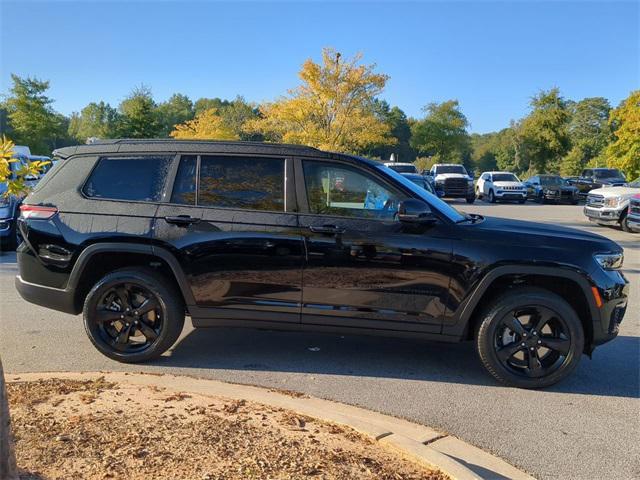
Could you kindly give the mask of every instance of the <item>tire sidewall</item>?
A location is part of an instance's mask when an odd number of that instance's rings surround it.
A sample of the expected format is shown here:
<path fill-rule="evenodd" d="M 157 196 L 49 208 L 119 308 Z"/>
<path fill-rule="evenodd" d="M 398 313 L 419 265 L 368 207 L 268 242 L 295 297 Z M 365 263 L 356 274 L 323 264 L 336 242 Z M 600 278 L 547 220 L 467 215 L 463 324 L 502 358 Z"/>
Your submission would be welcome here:
<path fill-rule="evenodd" d="M 142 362 L 159 356 L 176 341 L 173 334 L 177 323 L 181 332 L 185 314 L 176 309 L 176 302 L 171 300 L 174 296 L 173 292 L 164 284 L 152 275 L 141 272 L 127 271 L 118 271 L 107 275 L 94 286 L 86 297 L 83 308 L 83 320 L 86 332 L 93 345 L 103 354 L 110 358 L 121 362 L 130 363 Z M 124 353 L 113 349 L 101 339 L 98 323 L 94 320 L 94 314 L 100 300 L 108 290 L 114 286 L 123 283 L 128 283 L 140 285 L 151 292 L 157 298 L 164 313 L 163 324 L 160 334 L 150 347 L 141 352 L 135 353 Z"/>
<path fill-rule="evenodd" d="M 540 388 L 552 385 L 569 375 L 577 366 L 584 348 L 584 333 L 582 325 L 577 315 L 570 305 L 560 297 L 550 292 L 538 291 L 526 291 L 518 292 L 514 291 L 497 301 L 484 317 L 477 332 L 476 341 L 478 352 L 487 369 L 499 380 L 509 385 L 522 388 Z M 512 372 L 499 361 L 493 343 L 500 319 L 511 310 L 526 306 L 540 306 L 550 309 L 563 319 L 567 326 L 571 344 L 570 351 L 562 366 L 548 376 L 537 378 L 528 378 L 522 377 Z"/>

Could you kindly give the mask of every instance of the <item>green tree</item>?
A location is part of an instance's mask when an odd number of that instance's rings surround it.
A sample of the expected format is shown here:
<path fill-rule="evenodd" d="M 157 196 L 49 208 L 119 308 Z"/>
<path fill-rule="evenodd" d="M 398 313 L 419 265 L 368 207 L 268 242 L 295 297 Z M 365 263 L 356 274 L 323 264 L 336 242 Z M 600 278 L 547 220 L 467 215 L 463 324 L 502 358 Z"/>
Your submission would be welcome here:
<path fill-rule="evenodd" d="M 159 136 L 162 127 L 158 121 L 155 102 L 154 102 L 151 90 L 147 87 L 143 85 L 133 89 L 129 96 L 119 104 L 120 121 L 118 128 L 118 135 L 122 137 L 131 138 L 153 138 Z"/>
<path fill-rule="evenodd" d="M 418 154 L 424 156 L 436 157 L 438 162 L 469 163 L 471 148 L 469 133 L 467 132 L 468 120 L 462 112 L 458 100 L 450 100 L 440 103 L 430 103 L 423 109 L 426 114 L 424 118 L 415 122 L 412 126 L 411 144 Z"/>
<path fill-rule="evenodd" d="M 612 110 L 609 121 L 613 131 L 613 141 L 608 146 L 606 150 L 606 157 L 608 166 L 621 169 L 626 172 L 628 179 L 634 179 L 640 176 L 640 90 L 636 90 L 631 93 L 616 109 Z"/>
<path fill-rule="evenodd" d="M 160 136 L 167 137 L 174 129 L 176 125 L 183 123 L 194 118 L 195 114 L 193 102 L 185 95 L 177 93 L 171 96 L 168 100 L 159 104 L 156 110 L 158 119 L 160 126 Z"/>
<path fill-rule="evenodd" d="M 51 105 L 53 101 L 45 94 L 49 87 L 49 82 L 28 77 L 22 78 L 12 73 L 11 77 L 13 84 L 9 94 L 3 106 L 7 113 L 8 120 L 7 131 L 2 133 L 10 133 L 18 144 L 29 146 L 33 153 L 46 155 L 59 145 L 58 140 L 64 137 L 62 116 L 54 111 Z"/>
<path fill-rule="evenodd" d="M 397 161 L 412 162 L 416 159 L 416 151 L 410 146 L 411 134 L 411 128 L 406 114 L 397 106 L 391 107 L 386 100 L 375 99 L 373 103 L 374 112 L 379 119 L 388 125 L 391 137 L 395 138 L 395 143 L 391 144 L 386 143 L 374 146 L 365 153 L 371 157 L 387 160 L 390 158 L 391 154 L 395 154 Z"/>
<path fill-rule="evenodd" d="M 116 109 L 112 107 L 107 103 L 101 101 L 98 103 L 92 102 L 82 109 L 80 114 L 74 113 L 71 117 L 69 123 L 69 134 L 83 144 L 88 139 L 94 137 L 103 139 L 116 137 L 120 118 Z"/>
<path fill-rule="evenodd" d="M 561 165 L 561 173 L 568 175 L 577 175 L 589 163 L 602 157 L 605 149 L 611 139 L 611 130 L 608 121 L 611 108 L 607 99 L 600 97 L 595 97 L 584 99 L 576 103 L 572 103 L 570 107 L 571 117 L 568 128 L 571 145 L 571 149 L 563 159 Z"/>
<path fill-rule="evenodd" d="M 537 95 L 533 97 L 530 104 L 532 109 L 528 116 L 522 120 L 523 153 L 524 158 L 528 163 L 528 172 L 533 174 L 560 170 L 561 159 L 568 153 L 570 145 L 569 128 L 570 113 L 565 100 L 556 87 L 548 91 L 542 91 Z"/>

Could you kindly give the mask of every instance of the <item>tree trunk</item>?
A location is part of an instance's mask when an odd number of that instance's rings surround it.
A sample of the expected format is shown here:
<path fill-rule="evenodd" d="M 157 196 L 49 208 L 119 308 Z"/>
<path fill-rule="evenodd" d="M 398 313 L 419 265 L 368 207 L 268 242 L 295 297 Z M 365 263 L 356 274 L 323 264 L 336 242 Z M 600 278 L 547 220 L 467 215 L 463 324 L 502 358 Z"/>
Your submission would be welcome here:
<path fill-rule="evenodd" d="M 11 435 L 9 409 L 6 389 L 1 359 L 0 360 L 0 479 L 5 480 L 18 480 L 15 456 Z"/>

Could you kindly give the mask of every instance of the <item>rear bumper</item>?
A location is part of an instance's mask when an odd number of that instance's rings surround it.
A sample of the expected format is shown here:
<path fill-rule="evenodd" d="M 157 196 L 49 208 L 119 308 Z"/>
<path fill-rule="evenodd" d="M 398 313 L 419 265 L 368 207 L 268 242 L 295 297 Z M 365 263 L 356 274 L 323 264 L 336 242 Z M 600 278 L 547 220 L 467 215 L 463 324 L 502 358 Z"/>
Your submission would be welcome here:
<path fill-rule="evenodd" d="M 25 281 L 18 275 L 15 279 L 15 288 L 23 299 L 31 303 L 66 313 L 77 315 L 81 311 L 76 307 L 73 292 L 61 289 L 34 284 Z"/>

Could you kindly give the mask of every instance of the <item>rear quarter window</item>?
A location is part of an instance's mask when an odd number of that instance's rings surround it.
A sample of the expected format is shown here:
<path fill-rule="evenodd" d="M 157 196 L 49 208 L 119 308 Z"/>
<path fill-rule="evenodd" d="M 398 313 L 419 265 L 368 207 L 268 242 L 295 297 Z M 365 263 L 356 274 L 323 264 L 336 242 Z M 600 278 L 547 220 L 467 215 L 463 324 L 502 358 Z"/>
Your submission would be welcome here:
<path fill-rule="evenodd" d="M 129 157 L 101 157 L 98 161 L 96 166 L 91 173 L 83 188 L 83 193 L 90 198 L 98 198 L 135 201 L 157 201 L 161 200 L 168 172 L 173 156 L 133 156 Z"/>

